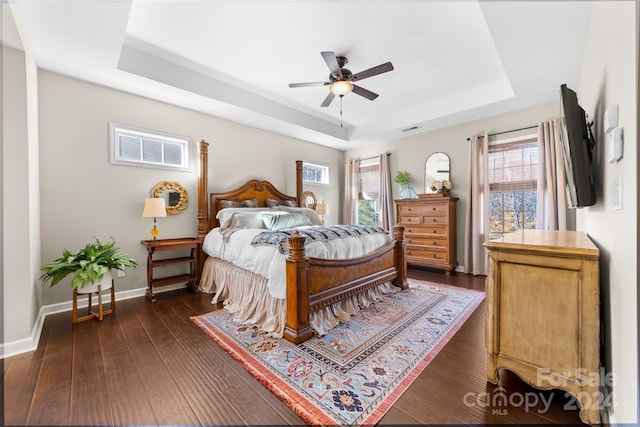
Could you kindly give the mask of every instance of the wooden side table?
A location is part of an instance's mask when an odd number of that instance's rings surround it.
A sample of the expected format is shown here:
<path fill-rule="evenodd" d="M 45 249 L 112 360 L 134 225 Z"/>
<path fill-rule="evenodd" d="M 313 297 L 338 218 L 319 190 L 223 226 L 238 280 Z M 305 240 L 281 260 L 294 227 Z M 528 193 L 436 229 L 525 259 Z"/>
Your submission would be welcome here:
<path fill-rule="evenodd" d="M 148 252 L 147 265 L 147 276 L 148 288 L 145 295 L 151 303 L 155 303 L 156 299 L 153 290 L 154 287 L 164 286 L 183 282 L 193 289 L 197 287 L 200 277 L 200 257 L 202 238 L 196 238 L 191 237 L 187 238 L 160 239 L 154 240 L 142 240 L 141 244 L 145 246 Z M 189 264 L 189 273 L 156 278 L 154 275 L 154 268 L 170 266 L 170 265 Z M 168 258 L 154 258 L 155 253 L 163 251 L 178 251 L 181 250 L 189 250 L 188 256 L 180 256 Z"/>

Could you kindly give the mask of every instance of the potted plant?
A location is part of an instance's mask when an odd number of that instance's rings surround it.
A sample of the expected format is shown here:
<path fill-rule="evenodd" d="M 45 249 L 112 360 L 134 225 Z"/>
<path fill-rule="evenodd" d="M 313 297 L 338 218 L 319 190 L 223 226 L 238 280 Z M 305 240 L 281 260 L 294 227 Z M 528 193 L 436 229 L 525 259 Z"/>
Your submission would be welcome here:
<path fill-rule="evenodd" d="M 400 195 L 402 199 L 406 199 L 417 198 L 417 194 L 415 190 L 409 183 L 410 173 L 406 171 L 399 171 L 396 176 L 394 180 L 396 183 L 400 184 L 401 188 Z"/>
<path fill-rule="evenodd" d="M 396 176 L 394 180 L 395 182 L 399 184 L 403 187 L 408 186 L 409 182 L 410 173 L 406 171 L 399 171 Z"/>
<path fill-rule="evenodd" d="M 62 256 L 41 267 L 44 272 L 41 277 L 44 283 L 51 281 L 50 286 L 54 286 L 68 275 L 73 274 L 71 285 L 81 293 L 97 292 L 98 285 L 103 283 L 102 290 L 110 289 L 111 285 L 111 270 L 115 269 L 123 271 L 128 267 L 137 268 L 137 261 L 125 254 L 118 251 L 115 241 L 112 237 L 111 242 L 104 244 L 96 238 L 94 243 L 89 243 L 75 254 L 63 248 Z"/>

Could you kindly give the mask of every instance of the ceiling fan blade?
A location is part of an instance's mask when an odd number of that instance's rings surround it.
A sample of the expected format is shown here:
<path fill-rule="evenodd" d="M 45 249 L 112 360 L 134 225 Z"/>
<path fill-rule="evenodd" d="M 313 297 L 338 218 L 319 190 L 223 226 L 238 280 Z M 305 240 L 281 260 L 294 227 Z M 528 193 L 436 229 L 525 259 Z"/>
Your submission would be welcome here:
<path fill-rule="evenodd" d="M 305 83 L 290 83 L 289 86 L 291 88 L 300 87 L 319 86 L 328 85 L 331 83 L 327 82 L 307 82 Z"/>
<path fill-rule="evenodd" d="M 335 96 L 332 92 L 329 92 L 329 93 L 321 105 L 321 107 L 326 107 L 330 105 Z"/>
<path fill-rule="evenodd" d="M 394 68 L 391 62 L 387 62 L 355 74 L 352 77 L 352 81 L 356 81 L 360 80 L 380 74 L 387 72 L 392 71 Z"/>
<path fill-rule="evenodd" d="M 340 65 L 338 63 L 335 53 L 331 51 L 325 51 L 320 53 L 321 54 L 332 74 L 335 78 L 341 79 L 343 76 Z"/>
<path fill-rule="evenodd" d="M 353 92 L 368 99 L 372 101 L 378 97 L 379 95 L 373 92 L 363 88 L 354 84 L 353 87 Z"/>

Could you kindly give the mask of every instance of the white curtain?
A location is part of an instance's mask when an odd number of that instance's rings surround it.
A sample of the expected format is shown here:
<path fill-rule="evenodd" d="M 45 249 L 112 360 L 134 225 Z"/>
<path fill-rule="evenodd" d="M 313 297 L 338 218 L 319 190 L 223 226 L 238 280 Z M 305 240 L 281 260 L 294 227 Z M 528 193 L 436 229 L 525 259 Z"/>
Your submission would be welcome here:
<path fill-rule="evenodd" d="M 536 228 L 546 230 L 566 230 L 566 199 L 562 149 L 560 135 L 560 124 L 558 118 L 550 121 L 542 122 L 538 125 L 538 140 L 539 144 L 538 159 L 537 192 L 537 211 Z"/>
<path fill-rule="evenodd" d="M 347 225 L 353 225 L 358 223 L 358 202 L 359 180 L 359 160 L 351 160 L 346 162 L 345 169 L 345 200 L 343 212 L 343 223 Z"/>
<path fill-rule="evenodd" d="M 394 223 L 393 218 L 393 207 L 392 190 L 390 165 L 388 153 L 384 153 L 379 156 L 380 166 L 380 191 L 379 195 L 380 205 L 380 215 L 379 219 L 380 225 L 385 231 L 392 231 Z"/>
<path fill-rule="evenodd" d="M 464 270 L 466 274 L 483 275 L 488 275 L 488 253 L 483 244 L 489 239 L 489 199 L 488 156 L 488 136 L 485 132 L 484 137 L 473 136 L 470 140 L 467 191 L 465 218 Z"/>

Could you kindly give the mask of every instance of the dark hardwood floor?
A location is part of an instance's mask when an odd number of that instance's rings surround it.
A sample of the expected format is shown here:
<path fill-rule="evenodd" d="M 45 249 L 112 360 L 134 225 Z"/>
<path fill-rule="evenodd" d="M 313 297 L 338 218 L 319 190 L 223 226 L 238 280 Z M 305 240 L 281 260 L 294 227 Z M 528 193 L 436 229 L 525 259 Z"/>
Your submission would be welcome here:
<path fill-rule="evenodd" d="M 152 306 L 142 297 L 118 302 L 116 314 L 105 317 L 104 322 L 88 321 L 73 326 L 70 312 L 47 316 L 37 350 L 4 359 L 4 425 L 151 425 L 156 424 L 201 425 L 297 425 L 303 421 L 246 371 L 190 320 L 190 316 L 211 311 L 210 296 L 181 290 L 157 294 L 158 302 Z M 529 387 L 508 371 L 502 372 L 499 387 L 487 383 L 484 341 L 484 307 L 483 303 L 381 420 L 379 424 L 458 424 L 473 425 L 498 424 L 580 424 L 578 410 L 568 408 L 574 403 L 560 391 L 538 391 Z M 409 277 L 475 289 L 484 290 L 484 278 L 458 274 L 449 276 L 425 270 L 409 269 Z"/>

